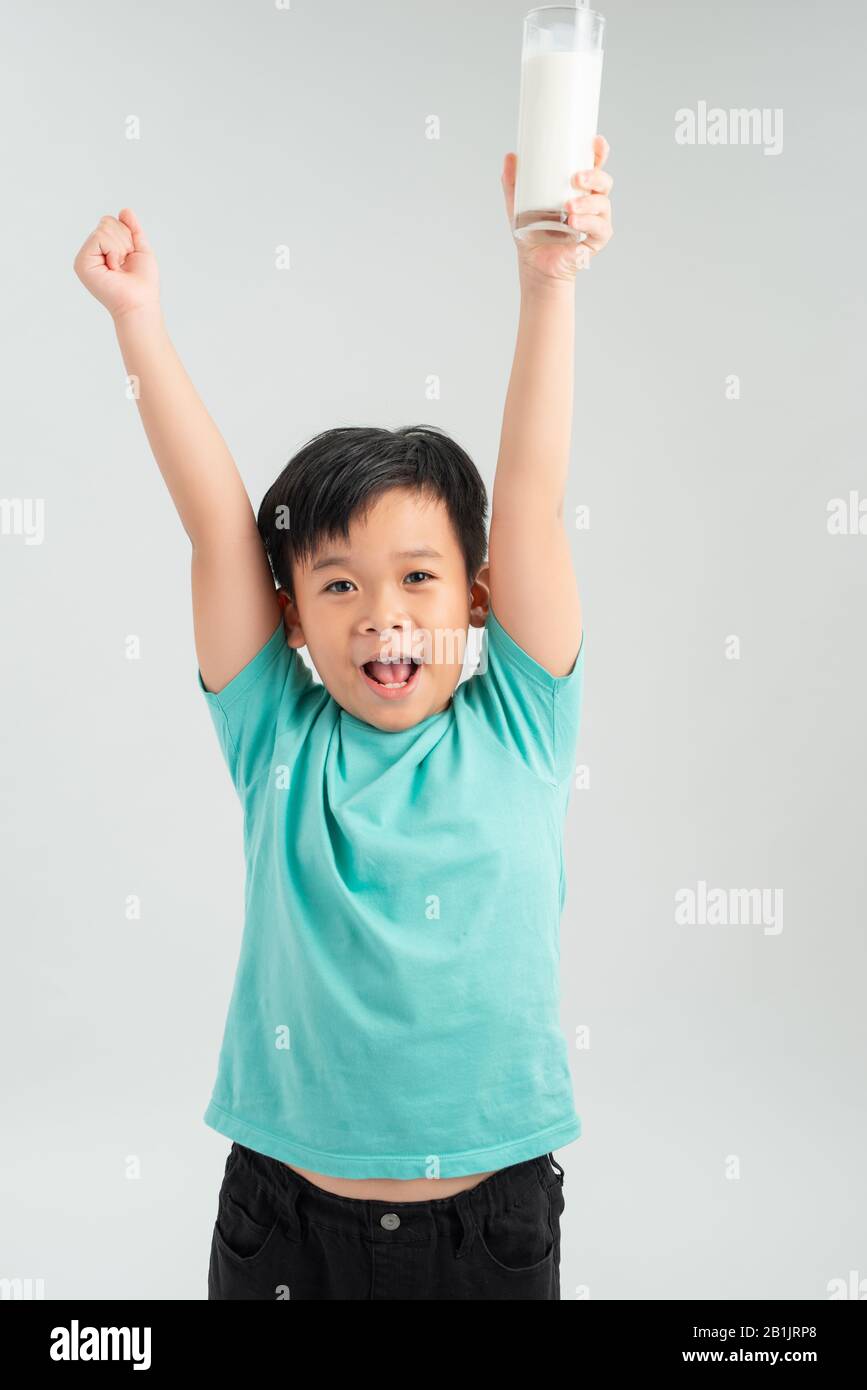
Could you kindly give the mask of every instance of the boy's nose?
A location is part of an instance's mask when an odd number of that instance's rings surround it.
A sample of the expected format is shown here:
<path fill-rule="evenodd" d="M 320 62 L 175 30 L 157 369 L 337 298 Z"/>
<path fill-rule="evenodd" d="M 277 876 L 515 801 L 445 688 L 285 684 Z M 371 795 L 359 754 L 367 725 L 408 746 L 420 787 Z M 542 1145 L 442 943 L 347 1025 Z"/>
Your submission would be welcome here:
<path fill-rule="evenodd" d="M 412 631 L 412 623 L 406 615 L 383 610 L 372 615 L 363 628 L 368 637 L 374 631 L 384 642 L 395 636 L 401 636 Z"/>

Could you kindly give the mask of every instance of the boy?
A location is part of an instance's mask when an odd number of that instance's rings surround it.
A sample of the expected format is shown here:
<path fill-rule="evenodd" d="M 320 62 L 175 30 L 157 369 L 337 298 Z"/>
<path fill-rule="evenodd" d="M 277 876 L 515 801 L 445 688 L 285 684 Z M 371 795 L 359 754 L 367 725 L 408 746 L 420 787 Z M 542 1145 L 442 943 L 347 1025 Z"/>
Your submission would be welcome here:
<path fill-rule="evenodd" d="M 127 372 L 140 380 L 138 406 L 150 444 L 192 546 L 192 586 L 198 679 L 244 812 L 247 914 L 207 1124 L 233 1140 L 219 1196 L 207 1282 L 211 1299 L 558 1299 L 563 1172 L 550 1151 L 580 1136 L 558 1010 L 559 921 L 566 895 L 561 838 L 578 731 L 583 677 L 582 619 L 563 516 L 572 416 L 575 276 L 611 238 L 607 141 L 597 136 L 594 170 L 576 174 L 568 221 L 586 240 L 556 235 L 516 244 L 522 297 L 517 345 L 505 410 L 487 547 L 485 486 L 465 451 L 436 428 L 329 430 L 311 440 L 287 465 L 254 515 L 240 475 L 171 346 L 162 321 L 155 256 L 133 211 L 102 219 L 75 259 L 75 272 L 112 315 Z M 477 674 L 460 683 L 468 625 L 486 628 L 485 662 Z M 517 156 L 509 154 L 501 176 L 510 225 Z M 299 652 L 306 645 L 323 683 L 315 683 Z"/>

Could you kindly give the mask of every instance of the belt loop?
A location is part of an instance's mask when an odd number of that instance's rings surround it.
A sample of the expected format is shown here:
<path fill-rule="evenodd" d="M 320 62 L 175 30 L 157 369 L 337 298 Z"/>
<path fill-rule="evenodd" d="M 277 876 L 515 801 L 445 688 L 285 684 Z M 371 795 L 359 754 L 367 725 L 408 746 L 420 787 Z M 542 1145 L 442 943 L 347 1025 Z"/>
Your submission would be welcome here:
<path fill-rule="evenodd" d="M 554 1157 L 553 1153 L 548 1153 L 547 1157 L 549 1158 L 557 1174 L 557 1180 L 562 1187 L 563 1184 L 564 1174 L 564 1170 Z"/>
<path fill-rule="evenodd" d="M 460 1217 L 462 1225 L 462 1236 L 455 1253 L 455 1258 L 461 1258 L 468 1254 L 472 1246 L 476 1230 L 476 1221 L 471 1200 L 472 1189 L 466 1189 L 455 1195 L 455 1201 L 456 1209 Z"/>

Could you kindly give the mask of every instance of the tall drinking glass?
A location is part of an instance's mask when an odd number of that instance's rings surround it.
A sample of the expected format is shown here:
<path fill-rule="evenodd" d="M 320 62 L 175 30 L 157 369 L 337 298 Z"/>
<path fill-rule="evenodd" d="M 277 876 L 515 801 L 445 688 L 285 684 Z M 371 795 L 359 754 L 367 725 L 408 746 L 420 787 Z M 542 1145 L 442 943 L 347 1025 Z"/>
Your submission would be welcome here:
<path fill-rule="evenodd" d="M 586 235 L 568 226 L 565 202 L 580 192 L 570 181 L 575 172 L 594 167 L 593 139 L 596 134 L 603 62 L 602 40 L 605 20 L 602 15 L 582 5 L 546 6 L 529 11 L 524 20 L 513 233 L 516 237 L 533 241 L 550 240 L 550 232 L 565 234 L 581 242 Z"/>

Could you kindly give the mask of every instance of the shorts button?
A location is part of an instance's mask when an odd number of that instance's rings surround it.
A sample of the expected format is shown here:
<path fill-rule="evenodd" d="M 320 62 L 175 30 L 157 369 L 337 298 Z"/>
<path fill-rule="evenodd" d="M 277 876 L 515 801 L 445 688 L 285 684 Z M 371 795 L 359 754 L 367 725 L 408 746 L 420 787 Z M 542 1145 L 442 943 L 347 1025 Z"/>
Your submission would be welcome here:
<path fill-rule="evenodd" d="M 390 1212 L 383 1215 L 380 1220 L 381 1226 L 388 1230 L 393 1230 L 400 1226 L 400 1218 L 395 1212 Z"/>

